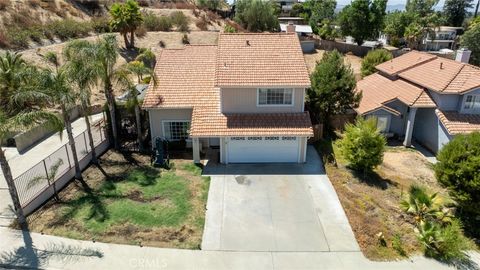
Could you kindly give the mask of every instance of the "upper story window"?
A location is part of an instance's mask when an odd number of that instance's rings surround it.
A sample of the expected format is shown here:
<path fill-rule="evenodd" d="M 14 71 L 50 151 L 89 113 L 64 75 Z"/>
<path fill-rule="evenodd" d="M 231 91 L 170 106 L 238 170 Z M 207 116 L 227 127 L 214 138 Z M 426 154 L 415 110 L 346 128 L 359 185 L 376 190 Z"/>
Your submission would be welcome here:
<path fill-rule="evenodd" d="M 467 95 L 465 99 L 464 108 L 464 109 L 469 110 L 480 110 L 480 95 Z"/>
<path fill-rule="evenodd" d="M 259 106 L 278 105 L 293 105 L 293 89 L 285 88 L 287 89 L 281 88 L 261 88 L 263 89 L 258 89 L 258 93 L 257 102 Z"/>

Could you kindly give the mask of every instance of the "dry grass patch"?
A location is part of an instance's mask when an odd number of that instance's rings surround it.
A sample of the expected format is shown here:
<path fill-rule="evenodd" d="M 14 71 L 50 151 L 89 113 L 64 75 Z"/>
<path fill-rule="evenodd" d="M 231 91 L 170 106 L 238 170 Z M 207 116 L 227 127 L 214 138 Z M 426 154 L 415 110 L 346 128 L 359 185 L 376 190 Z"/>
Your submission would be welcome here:
<path fill-rule="evenodd" d="M 326 171 L 337 193 L 351 225 L 357 240 L 365 256 L 373 260 L 390 260 L 423 252 L 422 248 L 416 237 L 411 219 L 399 208 L 399 203 L 411 184 L 419 184 L 427 187 L 433 191 L 439 192 L 443 196 L 448 196 L 446 191 L 437 184 L 430 163 L 422 156 L 418 152 L 398 147 L 388 147 L 384 157 L 384 162 L 372 174 L 366 175 L 358 174 L 346 167 L 346 162 L 341 156 L 335 144 L 328 140 L 324 140 L 316 145 L 324 159 Z"/>
<path fill-rule="evenodd" d="M 353 69 L 356 79 L 359 80 L 361 79 L 361 66 L 362 58 L 354 55 L 352 54 L 346 54 L 345 53 L 344 58 L 346 64 L 350 64 Z M 323 50 L 319 50 L 317 49 L 314 53 L 310 53 L 304 54 L 304 58 L 308 69 L 311 74 L 314 71 L 317 61 L 320 61 L 325 51 Z"/>
<path fill-rule="evenodd" d="M 98 241 L 126 244 L 140 244 L 148 246 L 195 249 L 200 246 L 204 223 L 205 207 L 208 193 L 209 179 L 201 176 L 201 169 L 191 163 L 191 160 L 181 159 L 172 160 L 173 168 L 169 170 L 150 167 L 150 157 L 136 154 L 130 155 L 109 151 L 101 158 L 99 167 L 91 166 L 84 173 L 85 182 L 74 181 L 60 193 L 60 202 L 51 201 L 30 217 L 30 226 L 33 231 L 84 240 L 94 239 Z"/>

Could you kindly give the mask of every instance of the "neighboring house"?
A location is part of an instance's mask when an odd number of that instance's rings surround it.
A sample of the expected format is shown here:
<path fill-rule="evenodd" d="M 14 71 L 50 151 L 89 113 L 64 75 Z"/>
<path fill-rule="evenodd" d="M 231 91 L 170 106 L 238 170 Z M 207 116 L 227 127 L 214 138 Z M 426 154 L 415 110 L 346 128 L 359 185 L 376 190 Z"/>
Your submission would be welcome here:
<path fill-rule="evenodd" d="M 378 72 L 366 77 L 357 83 L 357 91 L 362 92 L 362 99 L 358 108 L 356 109 L 357 113 L 365 117 L 376 117 L 379 130 L 390 136 L 396 136 L 403 139 L 403 145 L 410 146 L 414 140 L 436 153 L 457 134 L 465 133 L 480 130 L 480 68 L 472 65 L 467 64 L 470 51 L 460 49 L 457 53 L 457 61 L 443 58 L 426 53 L 413 51 L 376 66 Z"/>
<path fill-rule="evenodd" d="M 193 149 L 193 160 L 200 163 L 200 151 L 207 148 L 219 148 L 221 163 L 290 162 L 305 163 L 307 139 L 313 136 L 313 130 L 308 112 L 304 112 L 305 89 L 310 87 L 310 80 L 297 35 L 292 33 L 258 34 L 219 34 L 218 45 L 188 45 L 182 49 L 165 49 L 158 55 L 155 70 L 156 84 L 149 87 L 142 107 L 149 111 L 152 140 L 158 137 L 174 140 L 187 140 Z"/>
<path fill-rule="evenodd" d="M 449 49 L 453 50 L 456 42 L 458 33 L 462 32 L 464 28 L 460 27 L 441 26 L 436 28 L 433 33 L 429 33 L 422 41 L 423 46 L 424 50 L 429 51 L 439 51 L 442 49 Z"/>
<path fill-rule="evenodd" d="M 280 5 L 282 12 L 284 12 L 286 13 L 291 11 L 293 7 L 293 5 L 299 2 L 303 2 L 305 1 L 293 0 L 274 0 L 274 2 L 278 3 Z"/>
<path fill-rule="evenodd" d="M 310 53 L 315 51 L 315 40 L 312 35 L 313 35 L 313 31 L 310 25 L 301 25 L 297 24 L 293 21 L 289 21 L 288 23 L 280 23 L 280 28 L 281 32 L 292 33 L 296 33 L 299 37 L 301 45 L 302 51 L 305 53 Z"/>

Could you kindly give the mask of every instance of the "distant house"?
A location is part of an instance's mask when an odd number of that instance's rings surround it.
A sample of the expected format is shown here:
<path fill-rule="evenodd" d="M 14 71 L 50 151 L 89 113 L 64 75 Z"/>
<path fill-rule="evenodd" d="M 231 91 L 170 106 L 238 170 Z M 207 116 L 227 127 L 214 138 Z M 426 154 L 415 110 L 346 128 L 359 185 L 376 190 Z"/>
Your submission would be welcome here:
<path fill-rule="evenodd" d="M 463 27 L 457 27 L 441 26 L 436 28 L 433 33 L 429 33 L 422 41 L 423 48 L 427 51 L 439 51 L 443 49 L 451 49 L 451 50 L 455 49 L 455 42 L 457 41 L 457 37 L 459 33 L 463 32 Z"/>
<path fill-rule="evenodd" d="M 310 87 L 310 80 L 297 35 L 293 33 L 253 34 L 236 34 L 219 34 L 218 45 L 189 45 L 182 49 L 165 49 L 158 55 L 155 70 L 156 84 L 150 85 L 144 100 L 143 107 L 149 114 L 152 141 L 159 137 L 172 141 L 184 141 L 192 148 L 194 162 L 200 162 L 200 152 L 204 150 L 219 151 L 220 163 L 242 163 L 275 162 L 303 163 L 306 159 L 307 138 L 314 136 L 309 114 L 304 109 L 305 89 Z"/>
<path fill-rule="evenodd" d="M 281 32 L 292 33 L 296 33 L 299 37 L 301 45 L 302 51 L 305 53 L 309 53 L 315 51 L 315 40 L 312 35 L 313 35 L 313 31 L 310 25 L 298 24 L 295 23 L 295 21 L 289 21 L 286 23 L 280 23 L 280 28 Z"/>
<path fill-rule="evenodd" d="M 467 50 L 458 50 L 456 61 L 439 57 L 428 53 L 413 51 L 376 66 L 378 72 L 366 77 L 357 83 L 357 91 L 362 93 L 362 98 L 359 106 L 356 110 L 358 114 L 367 118 L 374 117 L 377 121 L 377 126 L 379 130 L 389 136 L 395 136 L 403 140 L 404 146 L 410 146 L 414 140 L 436 153 L 457 134 L 468 133 L 474 131 L 480 131 L 480 68 L 467 63 L 471 52 Z"/>

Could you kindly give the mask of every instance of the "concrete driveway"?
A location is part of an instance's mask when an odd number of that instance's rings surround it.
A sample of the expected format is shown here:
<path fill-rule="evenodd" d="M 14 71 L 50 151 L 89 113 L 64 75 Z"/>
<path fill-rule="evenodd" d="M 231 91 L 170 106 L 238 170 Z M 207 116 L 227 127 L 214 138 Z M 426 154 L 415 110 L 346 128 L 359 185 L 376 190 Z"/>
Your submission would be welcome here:
<path fill-rule="evenodd" d="M 336 194 L 323 169 L 320 158 L 313 147 L 309 147 L 307 154 L 308 164 L 273 164 L 225 165 L 207 166 L 203 172 L 211 176 L 211 183 L 207 208 L 206 221 L 202 244 L 202 250 L 255 251 L 359 251 L 359 247 Z"/>

